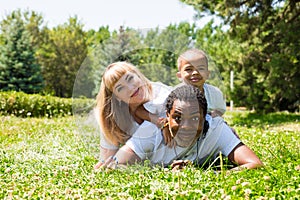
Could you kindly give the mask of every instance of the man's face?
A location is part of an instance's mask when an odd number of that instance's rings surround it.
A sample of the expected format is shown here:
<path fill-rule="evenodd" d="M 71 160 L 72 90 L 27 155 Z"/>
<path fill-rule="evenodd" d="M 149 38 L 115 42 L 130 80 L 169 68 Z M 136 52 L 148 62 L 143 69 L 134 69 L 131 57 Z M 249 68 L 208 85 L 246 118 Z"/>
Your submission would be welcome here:
<path fill-rule="evenodd" d="M 189 62 L 186 60 L 182 60 L 179 75 L 183 80 L 185 82 L 188 84 L 195 86 L 199 88 L 202 88 L 204 83 L 208 79 L 209 75 L 208 67 L 207 66 L 203 59 L 201 60 L 197 60 L 194 62 Z"/>
<path fill-rule="evenodd" d="M 174 139 L 177 145 L 181 147 L 188 147 L 193 144 L 199 138 L 203 128 L 204 120 L 204 116 L 202 115 L 203 111 L 202 110 L 199 106 L 197 99 L 189 101 L 185 101 L 175 100 L 172 109 L 169 114 L 167 114 L 168 120 L 169 118 L 169 123 L 170 129 L 175 136 Z"/>

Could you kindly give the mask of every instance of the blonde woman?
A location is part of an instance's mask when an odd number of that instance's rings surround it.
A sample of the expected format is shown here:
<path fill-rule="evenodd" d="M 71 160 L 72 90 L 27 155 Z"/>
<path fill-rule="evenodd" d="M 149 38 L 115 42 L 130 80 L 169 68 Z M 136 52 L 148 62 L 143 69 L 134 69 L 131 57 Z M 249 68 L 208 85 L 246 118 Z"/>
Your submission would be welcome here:
<path fill-rule="evenodd" d="M 165 99 L 171 91 L 171 88 L 161 83 L 155 83 L 151 82 L 133 65 L 127 62 L 117 62 L 109 65 L 103 74 L 100 90 L 97 96 L 97 104 L 96 111 L 100 126 L 101 133 L 100 150 L 100 162 L 94 167 L 96 168 L 100 167 L 104 162 L 106 160 L 113 156 L 126 141 L 133 136 L 136 130 L 141 126 L 145 125 L 145 112 L 139 115 L 139 111 L 142 106 L 151 116 L 155 122 L 165 116 L 165 112 L 163 108 L 163 104 Z M 146 126 L 151 126 L 155 127 L 157 125 L 148 122 Z"/>

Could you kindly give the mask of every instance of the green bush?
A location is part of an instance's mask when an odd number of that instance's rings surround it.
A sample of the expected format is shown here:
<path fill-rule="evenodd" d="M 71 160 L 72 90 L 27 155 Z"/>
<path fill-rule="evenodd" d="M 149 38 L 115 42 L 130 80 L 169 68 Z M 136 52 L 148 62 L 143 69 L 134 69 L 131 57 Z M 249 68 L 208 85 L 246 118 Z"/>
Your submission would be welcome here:
<path fill-rule="evenodd" d="M 57 117 L 67 116 L 73 114 L 73 109 L 76 108 L 76 113 L 81 112 L 86 112 L 89 107 L 93 104 L 93 100 L 89 99 L 80 99 L 62 98 L 50 96 L 44 96 L 36 94 L 28 94 L 21 92 L 9 91 L 11 92 L 0 92 L 0 115 L 12 115 L 20 117 L 50 117 L 48 118 Z"/>

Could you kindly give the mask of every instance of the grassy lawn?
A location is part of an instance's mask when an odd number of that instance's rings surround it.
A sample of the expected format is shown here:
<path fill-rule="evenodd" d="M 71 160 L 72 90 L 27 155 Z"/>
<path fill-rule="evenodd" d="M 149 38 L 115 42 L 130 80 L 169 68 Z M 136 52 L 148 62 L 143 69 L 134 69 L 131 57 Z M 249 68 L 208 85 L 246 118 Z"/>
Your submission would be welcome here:
<path fill-rule="evenodd" d="M 8 116 L 0 116 L 0 199 L 300 199 L 300 114 L 280 113 L 261 115 L 250 113 L 246 111 L 227 112 L 225 119 L 231 126 L 235 128 L 242 140 L 256 152 L 266 166 L 257 170 L 247 170 L 240 172 L 229 172 L 225 170 L 216 173 L 213 169 L 202 169 L 190 166 L 181 171 L 173 171 L 159 167 L 151 168 L 146 163 L 142 166 L 136 165 L 123 170 L 95 172 L 92 167 L 97 161 L 99 138 L 92 129 L 82 126 L 78 127 L 78 119 L 71 117 L 49 119 L 45 118 L 20 118 Z"/>

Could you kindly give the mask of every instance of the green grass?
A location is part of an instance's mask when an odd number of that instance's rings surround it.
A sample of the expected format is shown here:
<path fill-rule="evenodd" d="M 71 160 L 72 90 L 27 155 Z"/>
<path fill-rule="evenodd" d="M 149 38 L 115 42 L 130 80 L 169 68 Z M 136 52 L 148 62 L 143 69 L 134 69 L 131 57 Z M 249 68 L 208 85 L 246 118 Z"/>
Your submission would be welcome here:
<path fill-rule="evenodd" d="M 151 168 L 147 164 L 132 166 L 126 169 L 97 172 L 92 169 L 97 161 L 99 138 L 92 129 L 83 126 L 79 127 L 75 117 L 53 118 L 21 118 L 6 116 L 0 117 L 0 199 L 300 199 L 300 114 L 276 113 L 265 115 L 258 115 L 243 111 L 245 112 L 228 112 L 225 117 L 227 122 L 236 129 L 243 141 L 257 153 L 266 166 L 256 170 L 245 170 L 241 172 L 234 172 L 222 171 L 216 174 L 213 169 L 201 169 L 191 166 L 181 171 L 174 172 L 159 167 Z"/>

